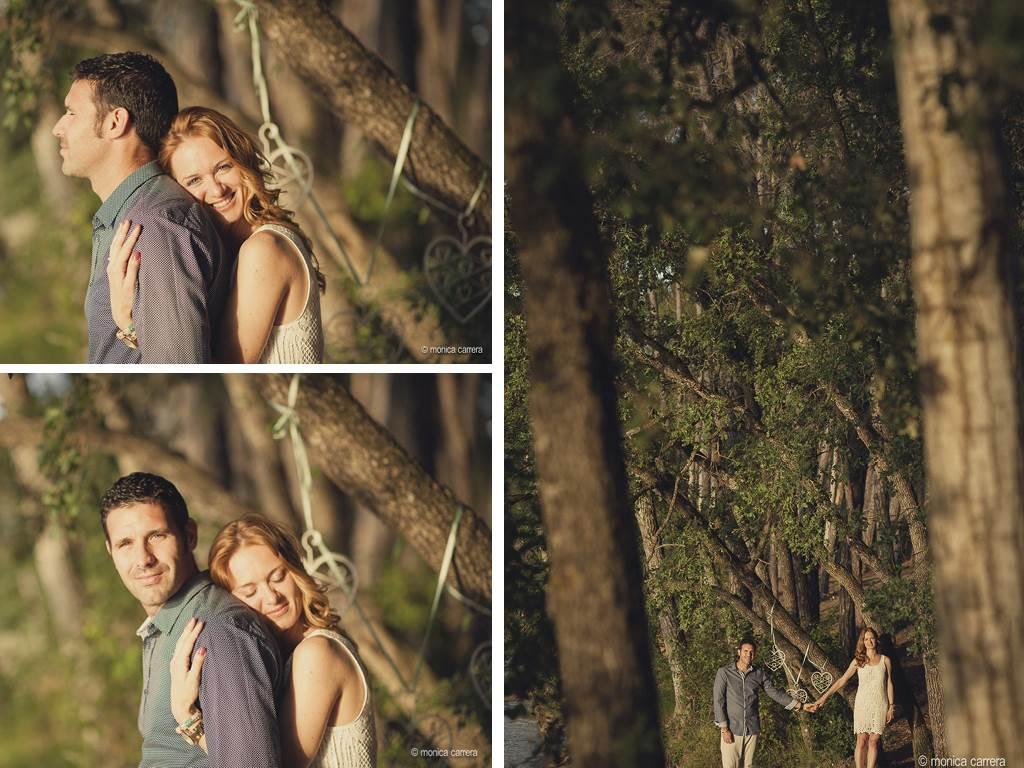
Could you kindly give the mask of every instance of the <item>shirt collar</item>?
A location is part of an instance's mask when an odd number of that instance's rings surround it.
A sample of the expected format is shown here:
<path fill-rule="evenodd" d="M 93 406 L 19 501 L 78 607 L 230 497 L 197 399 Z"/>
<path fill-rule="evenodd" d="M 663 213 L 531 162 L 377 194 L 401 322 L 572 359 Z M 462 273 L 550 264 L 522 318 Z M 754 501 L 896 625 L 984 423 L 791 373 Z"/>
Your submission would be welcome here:
<path fill-rule="evenodd" d="M 154 160 L 142 166 L 125 178 L 103 203 L 97 211 L 93 220 L 94 227 L 102 226 L 110 228 L 126 202 L 141 185 L 155 177 L 164 173 L 158 162 Z"/>
<path fill-rule="evenodd" d="M 144 640 L 148 639 L 153 634 L 157 631 L 153 624 L 152 617 L 147 617 L 140 627 L 136 631 L 137 636 Z"/>
<path fill-rule="evenodd" d="M 175 624 L 179 616 L 191 601 L 202 592 L 211 587 L 212 583 L 207 571 L 201 571 L 189 579 L 161 608 L 150 620 L 155 628 L 162 633 L 167 633 Z"/>

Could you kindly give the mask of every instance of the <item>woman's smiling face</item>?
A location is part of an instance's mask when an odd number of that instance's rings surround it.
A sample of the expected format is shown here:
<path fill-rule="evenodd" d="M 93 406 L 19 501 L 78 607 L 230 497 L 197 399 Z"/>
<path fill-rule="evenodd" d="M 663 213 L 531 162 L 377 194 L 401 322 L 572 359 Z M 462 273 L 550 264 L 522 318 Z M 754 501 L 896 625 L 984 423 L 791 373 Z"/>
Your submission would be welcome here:
<path fill-rule="evenodd" d="M 240 547 L 230 558 L 228 565 L 232 593 L 247 605 L 265 616 L 280 633 L 292 628 L 303 616 L 303 595 L 287 564 L 274 550 L 263 544 L 251 544 Z"/>
<path fill-rule="evenodd" d="M 183 140 L 170 157 L 170 169 L 173 176 L 193 197 L 211 207 L 218 218 L 224 223 L 230 225 L 242 219 L 244 193 L 243 178 L 236 163 L 224 149 L 205 136 L 193 136 Z"/>

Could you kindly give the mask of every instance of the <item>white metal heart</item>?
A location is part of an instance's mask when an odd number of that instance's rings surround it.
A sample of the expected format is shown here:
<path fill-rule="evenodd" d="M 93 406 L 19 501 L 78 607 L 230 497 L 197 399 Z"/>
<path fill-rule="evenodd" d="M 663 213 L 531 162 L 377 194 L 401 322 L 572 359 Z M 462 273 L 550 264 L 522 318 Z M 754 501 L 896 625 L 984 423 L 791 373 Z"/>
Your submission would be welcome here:
<path fill-rule="evenodd" d="M 814 688 L 820 693 L 824 693 L 832 684 L 834 680 L 833 676 L 829 672 L 816 671 L 811 676 L 811 682 Z"/>
<path fill-rule="evenodd" d="M 785 662 L 785 653 L 776 647 L 765 663 L 768 668 L 772 671 L 777 671 L 782 667 Z"/>

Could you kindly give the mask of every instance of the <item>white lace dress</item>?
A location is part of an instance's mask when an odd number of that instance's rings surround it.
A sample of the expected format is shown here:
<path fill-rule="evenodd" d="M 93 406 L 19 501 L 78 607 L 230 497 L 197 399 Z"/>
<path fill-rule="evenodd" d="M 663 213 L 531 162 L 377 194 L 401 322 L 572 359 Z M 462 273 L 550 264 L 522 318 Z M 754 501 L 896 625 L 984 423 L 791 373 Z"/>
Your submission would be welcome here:
<path fill-rule="evenodd" d="M 341 635 L 331 630 L 318 629 L 309 633 L 306 637 L 321 635 L 337 642 L 349 653 L 359 670 L 364 686 L 365 696 L 362 708 L 355 719 L 344 725 L 326 728 L 318 752 L 307 768 L 377 768 L 377 751 L 375 722 L 369 681 L 363 664 L 349 641 Z M 286 663 L 286 674 L 291 675 L 291 658 Z"/>
<path fill-rule="evenodd" d="M 858 687 L 853 708 L 855 733 L 872 733 L 881 735 L 885 727 L 887 711 L 889 704 L 887 694 L 887 672 L 884 655 L 875 665 L 867 664 L 858 668 Z"/>
<path fill-rule="evenodd" d="M 283 325 L 273 327 L 259 359 L 259 363 L 298 364 L 317 364 L 323 361 L 324 345 L 319 292 L 310 255 L 300 237 L 288 227 L 274 224 L 263 224 L 252 232 L 268 230 L 286 239 L 298 254 L 305 268 L 307 279 L 307 297 L 302 311 L 296 319 Z"/>

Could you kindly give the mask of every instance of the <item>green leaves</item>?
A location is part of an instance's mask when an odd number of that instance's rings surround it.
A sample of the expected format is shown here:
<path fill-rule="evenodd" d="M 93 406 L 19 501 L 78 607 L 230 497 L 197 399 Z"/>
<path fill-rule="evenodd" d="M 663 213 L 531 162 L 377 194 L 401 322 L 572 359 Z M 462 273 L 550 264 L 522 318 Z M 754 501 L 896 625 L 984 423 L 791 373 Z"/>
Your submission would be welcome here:
<path fill-rule="evenodd" d="M 28 129 L 31 125 L 43 79 L 39 66 L 42 45 L 40 23 L 46 3 L 34 3 L 27 0 L 13 0 L 6 4 L 3 24 L 0 24 L 0 98 L 2 102 L 0 125 L 6 130 Z"/>
<path fill-rule="evenodd" d="M 69 393 L 62 401 L 47 408 L 45 415 L 44 438 L 39 448 L 39 466 L 49 482 L 49 488 L 43 495 L 43 503 L 49 513 L 65 526 L 74 526 L 80 514 L 93 509 L 96 498 L 91 492 L 84 469 L 85 459 L 72 436 L 75 430 L 84 423 L 91 411 L 91 382 L 83 377 L 76 377 Z"/>

